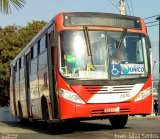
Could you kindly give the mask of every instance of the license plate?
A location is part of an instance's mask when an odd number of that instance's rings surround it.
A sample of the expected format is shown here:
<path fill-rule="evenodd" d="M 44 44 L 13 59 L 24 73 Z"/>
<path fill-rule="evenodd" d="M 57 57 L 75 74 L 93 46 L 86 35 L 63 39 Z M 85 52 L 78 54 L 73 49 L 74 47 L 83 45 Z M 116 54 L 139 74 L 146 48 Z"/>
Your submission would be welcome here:
<path fill-rule="evenodd" d="M 104 112 L 107 113 L 115 112 L 115 113 L 120 111 L 120 107 L 111 107 L 113 108 L 108 108 L 104 109 Z"/>

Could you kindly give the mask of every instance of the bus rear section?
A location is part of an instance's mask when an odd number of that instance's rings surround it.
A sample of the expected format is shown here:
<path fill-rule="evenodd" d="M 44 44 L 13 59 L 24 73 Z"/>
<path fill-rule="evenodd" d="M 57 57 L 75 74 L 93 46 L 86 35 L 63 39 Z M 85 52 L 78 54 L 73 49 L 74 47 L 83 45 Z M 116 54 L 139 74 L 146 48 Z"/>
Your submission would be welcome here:
<path fill-rule="evenodd" d="M 15 58 L 11 64 L 11 78 L 10 85 L 11 107 L 12 112 L 15 116 L 27 119 L 29 118 L 39 120 L 44 120 L 52 122 L 56 120 L 65 121 L 97 119 L 109 119 L 113 127 L 120 128 L 124 127 L 126 124 L 128 119 L 128 115 L 147 115 L 152 113 L 152 94 L 151 90 L 152 84 L 151 68 L 149 54 L 150 45 L 144 22 L 141 18 L 113 14 L 101 13 L 60 13 L 47 25 L 39 32 L 19 55 Z"/>

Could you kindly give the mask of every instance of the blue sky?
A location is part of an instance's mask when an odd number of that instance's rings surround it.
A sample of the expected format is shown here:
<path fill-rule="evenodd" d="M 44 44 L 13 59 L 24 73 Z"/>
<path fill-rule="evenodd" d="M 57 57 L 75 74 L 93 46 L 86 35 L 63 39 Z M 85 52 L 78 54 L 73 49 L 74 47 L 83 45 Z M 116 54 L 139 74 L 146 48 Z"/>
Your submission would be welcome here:
<path fill-rule="evenodd" d="M 25 26 L 27 22 L 31 22 L 33 20 L 42 20 L 49 21 L 56 13 L 64 11 L 80 11 L 99 12 L 103 12 L 118 13 L 118 10 L 113 6 L 111 4 L 108 0 L 40 0 L 25 0 L 27 1 L 25 7 L 21 10 L 18 11 L 14 8 L 12 8 L 12 15 L 6 15 L 0 14 L 0 20 L 1 18 L 0 26 L 12 25 L 13 24 L 24 26 Z M 135 16 L 139 16 L 144 18 L 150 16 L 158 14 L 160 14 L 160 0 L 131 0 L 133 5 L 134 14 Z M 158 35 L 154 35 L 159 33 L 158 32 L 158 26 L 156 27 L 152 27 L 148 29 L 151 39 L 152 42 L 158 42 Z M 119 0 L 111 0 L 117 4 Z M 128 0 L 128 1 L 130 5 L 130 0 Z M 154 17 L 153 19 L 150 20 L 154 20 Z"/>
<path fill-rule="evenodd" d="M 27 22 L 31 22 L 33 20 L 42 20 L 49 21 L 55 15 L 59 12 L 73 12 L 77 11 L 96 12 L 103 12 L 118 13 L 118 10 L 108 1 L 110 0 L 26 0 L 26 4 L 24 8 L 23 9 L 18 11 L 14 8 L 11 9 L 13 9 L 11 15 L 6 15 L 0 14 L 0 26 L 4 26 L 16 24 L 16 25 L 25 26 Z M 134 14 L 136 16 L 142 17 L 143 18 L 148 17 L 154 15 L 160 14 L 160 0 L 127 0 L 130 5 L 130 1 L 132 1 Z M 157 58 L 158 53 L 158 49 L 157 45 L 158 41 L 158 26 L 154 26 L 156 27 L 152 27 L 148 28 L 149 36 L 150 34 L 151 41 L 153 44 L 153 52 L 154 54 L 153 59 L 157 61 L 158 57 Z M 111 0 L 117 5 L 118 1 L 119 0 Z M 152 19 L 145 21 L 147 22 L 152 21 L 156 19 L 154 18 Z M 157 69 L 158 65 L 157 63 L 155 69 Z"/>

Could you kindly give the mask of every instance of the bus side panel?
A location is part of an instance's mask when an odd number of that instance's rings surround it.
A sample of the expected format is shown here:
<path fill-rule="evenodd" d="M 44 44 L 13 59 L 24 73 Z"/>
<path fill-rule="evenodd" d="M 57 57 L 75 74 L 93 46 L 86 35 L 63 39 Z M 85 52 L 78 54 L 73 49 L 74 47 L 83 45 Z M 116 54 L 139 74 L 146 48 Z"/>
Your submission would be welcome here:
<path fill-rule="evenodd" d="M 23 116 L 24 118 L 28 118 L 27 107 L 26 98 L 25 85 L 24 70 L 24 66 L 20 71 L 20 102 L 22 109 Z"/>
<path fill-rule="evenodd" d="M 41 98 L 44 96 L 46 99 L 48 105 L 49 98 L 49 94 L 48 81 L 48 74 L 47 57 L 47 52 L 45 49 L 45 51 L 38 55 L 38 73 L 34 74 L 30 76 L 30 88 L 31 94 L 32 110 L 33 118 L 38 119 L 42 119 L 42 113 Z M 31 68 L 32 70 L 32 66 L 31 64 Z"/>
<path fill-rule="evenodd" d="M 32 112 L 33 118 L 42 118 L 41 107 L 41 92 L 42 91 L 38 90 L 38 78 L 37 73 L 33 73 L 35 74 L 30 75 L 30 86 L 31 98 L 32 108 Z"/>
<path fill-rule="evenodd" d="M 18 111 L 17 106 L 18 106 L 17 103 L 18 105 L 17 98 L 17 93 L 19 93 L 19 90 L 16 89 L 20 86 L 17 84 L 18 79 L 19 81 L 19 76 L 17 71 L 15 70 L 17 69 L 16 66 L 18 65 L 13 66 L 15 67 L 11 67 L 12 74 L 10 78 L 10 99 L 11 113 L 15 116 L 19 115 L 18 114 L 17 111 L 18 113 L 17 109 Z"/>
<path fill-rule="evenodd" d="M 38 76 L 37 69 L 38 59 L 36 55 L 34 54 L 38 51 L 34 52 L 32 52 L 34 57 L 35 58 L 31 60 L 30 77 L 30 92 L 32 107 L 32 114 L 33 118 L 38 118 L 42 117 L 41 114 L 41 106 L 40 99 L 41 101 L 40 95 L 38 84 Z M 33 46 L 36 47 L 33 49 L 37 49 L 37 45 Z"/>
<path fill-rule="evenodd" d="M 17 116 L 16 115 L 14 107 L 14 103 L 13 98 L 14 97 L 13 92 L 13 76 L 10 76 L 10 106 L 11 112 L 13 116 Z"/>

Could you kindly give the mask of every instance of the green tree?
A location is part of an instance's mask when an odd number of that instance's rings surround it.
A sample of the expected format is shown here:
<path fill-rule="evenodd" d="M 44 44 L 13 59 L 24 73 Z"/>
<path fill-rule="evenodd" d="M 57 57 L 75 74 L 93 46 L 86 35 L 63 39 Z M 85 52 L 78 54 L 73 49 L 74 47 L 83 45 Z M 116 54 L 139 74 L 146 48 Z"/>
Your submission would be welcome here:
<path fill-rule="evenodd" d="M 11 3 L 17 10 L 22 8 L 24 6 L 25 2 L 25 0 L 0 0 L 0 11 L 4 13 L 4 14 L 8 14 L 11 13 Z"/>
<path fill-rule="evenodd" d="M 4 28 L 0 28 L 0 105 L 2 106 L 6 105 L 9 98 L 9 83 L 10 63 L 14 58 L 27 44 L 42 28 L 46 23 L 43 21 L 33 21 L 32 23 L 28 23 L 26 27 L 12 26 L 8 26 Z"/>

